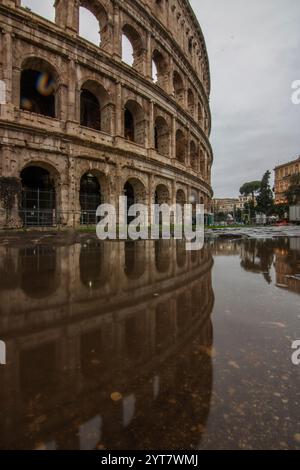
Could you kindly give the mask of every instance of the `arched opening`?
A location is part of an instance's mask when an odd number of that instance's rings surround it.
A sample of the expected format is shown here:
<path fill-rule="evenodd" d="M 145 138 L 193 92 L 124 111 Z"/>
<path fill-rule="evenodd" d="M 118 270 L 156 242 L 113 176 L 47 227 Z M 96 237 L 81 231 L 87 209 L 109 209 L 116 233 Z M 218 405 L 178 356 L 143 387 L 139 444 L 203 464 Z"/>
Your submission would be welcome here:
<path fill-rule="evenodd" d="M 138 32 L 130 25 L 127 24 L 123 26 L 122 33 L 122 61 L 128 65 L 133 67 L 137 70 L 142 73 L 143 71 L 143 64 L 144 60 L 143 47 L 142 40 Z"/>
<path fill-rule="evenodd" d="M 34 0 L 21 0 L 21 6 L 28 9 L 42 17 L 50 21 L 55 22 L 55 8 L 53 0 L 44 0 L 42 1 L 38 0 L 32 1 Z"/>
<path fill-rule="evenodd" d="M 22 249 L 19 252 L 19 267 L 21 274 L 21 288 L 28 297 L 35 299 L 41 299 L 49 297 L 58 289 L 60 282 L 60 278 L 57 267 L 57 249 L 52 246 L 46 246 L 38 245 L 33 247 Z"/>
<path fill-rule="evenodd" d="M 158 83 L 158 70 L 156 64 L 154 60 L 152 60 L 152 79 L 154 83 Z"/>
<path fill-rule="evenodd" d="M 143 145 L 145 144 L 145 126 L 144 111 L 142 107 L 136 102 L 130 99 L 126 104 L 124 110 L 124 135 L 125 139 L 129 140 L 138 144 Z"/>
<path fill-rule="evenodd" d="M 174 71 L 173 78 L 173 82 L 174 92 L 175 98 L 178 103 L 183 106 L 184 102 L 184 86 L 182 78 L 178 72 L 176 71 Z"/>
<path fill-rule="evenodd" d="M 157 205 L 168 204 L 170 200 L 170 196 L 168 188 L 165 185 L 162 184 L 158 185 L 155 191 L 155 204 Z M 156 214 L 155 219 L 155 223 L 159 224 L 161 226 L 163 222 L 162 215 L 161 213 L 158 214 L 160 215 Z"/>
<path fill-rule="evenodd" d="M 152 78 L 154 82 L 158 84 L 161 88 L 164 88 L 165 83 L 165 79 L 167 76 L 168 70 L 166 62 L 162 54 L 157 50 L 156 49 L 153 53 L 152 60 Z"/>
<path fill-rule="evenodd" d="M 176 133 L 176 158 L 179 162 L 184 163 L 185 163 L 186 157 L 186 141 L 184 133 L 179 129 Z"/>
<path fill-rule="evenodd" d="M 134 61 L 134 52 L 133 47 L 131 43 L 124 33 L 122 36 L 122 61 L 126 64 L 131 67 L 133 67 Z"/>
<path fill-rule="evenodd" d="M 53 226 L 56 221 L 56 195 L 54 179 L 48 170 L 42 167 L 36 166 L 28 166 L 22 170 L 21 175 L 22 192 L 21 203 L 21 211 L 20 215 L 23 221 L 25 227 L 36 226 Z"/>
<path fill-rule="evenodd" d="M 56 105 L 57 81 L 56 74 L 50 65 L 46 62 L 36 57 L 25 62 L 22 67 L 20 86 L 20 109 L 53 118 L 55 118 L 57 114 Z"/>
<path fill-rule="evenodd" d="M 111 110 L 109 100 L 109 96 L 105 89 L 98 83 L 91 81 L 87 81 L 82 87 L 80 101 L 80 122 L 82 126 L 108 133 L 111 133 Z"/>
<path fill-rule="evenodd" d="M 93 241 L 93 242 L 88 243 L 81 246 L 80 257 L 79 261 L 80 271 L 80 277 L 82 284 L 91 290 L 99 289 L 105 285 L 107 281 L 107 270 L 104 265 L 104 246 L 102 243 Z"/>
<path fill-rule="evenodd" d="M 162 184 L 161 184 L 157 186 L 155 193 L 155 203 L 158 204 L 168 204 L 170 199 L 170 195 L 169 192 L 168 187 Z"/>
<path fill-rule="evenodd" d="M 127 277 L 131 280 L 135 280 L 140 278 L 144 274 L 145 270 L 145 247 L 143 243 L 139 242 L 139 243 L 129 241 L 125 243 L 125 266 L 124 270 Z"/>
<path fill-rule="evenodd" d="M 132 178 L 127 181 L 124 186 L 124 194 L 127 198 L 127 213 L 132 205 L 145 203 L 146 195 L 146 193 L 144 185 L 138 180 L 134 178 Z M 128 225 L 133 219 L 133 218 L 128 216 L 127 220 Z"/>
<path fill-rule="evenodd" d="M 190 143 L 190 159 L 191 167 L 196 171 L 198 171 L 198 152 L 196 143 L 192 140 Z"/>
<path fill-rule="evenodd" d="M 176 194 L 176 203 L 180 205 L 183 208 L 186 203 L 186 197 L 185 192 L 181 189 L 179 189 Z"/>
<path fill-rule="evenodd" d="M 133 115 L 129 109 L 125 108 L 124 117 L 124 138 L 128 140 L 134 142 L 135 132 L 135 128 Z"/>
<path fill-rule="evenodd" d="M 81 114 L 80 121 L 81 125 L 87 127 L 91 128 L 95 130 L 101 130 L 101 114 L 100 105 L 98 100 L 94 94 L 87 90 L 81 90 Z"/>
<path fill-rule="evenodd" d="M 83 175 L 81 179 L 80 186 L 80 196 L 81 218 L 81 225 L 92 225 L 98 222 L 96 214 L 97 209 L 102 202 L 101 186 L 97 177 L 92 173 L 90 172 Z"/>
<path fill-rule="evenodd" d="M 79 10 L 79 35 L 91 43 L 99 47 L 101 43 L 101 26 L 96 16 L 88 9 L 82 6 L 81 6 Z"/>
<path fill-rule="evenodd" d="M 170 134 L 168 125 L 164 118 L 160 117 L 157 117 L 155 123 L 154 133 L 155 141 L 155 148 L 157 152 L 163 155 L 168 156 L 170 153 Z"/>
<path fill-rule="evenodd" d="M 189 113 L 193 116 L 194 116 L 195 108 L 195 100 L 193 91 L 190 88 L 188 91 L 188 107 Z"/>

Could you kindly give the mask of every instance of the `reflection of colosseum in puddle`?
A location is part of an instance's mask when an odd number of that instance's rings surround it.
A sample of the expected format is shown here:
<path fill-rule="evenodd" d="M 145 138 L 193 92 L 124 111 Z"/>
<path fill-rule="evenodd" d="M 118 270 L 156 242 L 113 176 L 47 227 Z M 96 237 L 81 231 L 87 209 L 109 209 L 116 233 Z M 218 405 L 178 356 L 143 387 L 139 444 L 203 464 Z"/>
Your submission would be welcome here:
<path fill-rule="evenodd" d="M 199 443 L 208 417 L 212 385 L 212 369 L 210 349 L 212 345 L 211 313 L 213 304 L 213 295 L 211 279 L 212 259 L 209 251 L 186 253 L 184 244 L 172 241 L 98 244 L 95 240 L 67 247 L 39 246 L 23 249 L 1 247 L 1 306 L 0 329 L 7 346 L 7 365 L 1 369 L 0 397 L 3 407 L 0 416 L 0 448 L 33 448 L 38 446 L 52 448 L 94 448 L 100 443 L 109 448 L 188 448 Z M 121 392 L 123 399 L 115 403 L 110 399 L 111 392 Z"/>

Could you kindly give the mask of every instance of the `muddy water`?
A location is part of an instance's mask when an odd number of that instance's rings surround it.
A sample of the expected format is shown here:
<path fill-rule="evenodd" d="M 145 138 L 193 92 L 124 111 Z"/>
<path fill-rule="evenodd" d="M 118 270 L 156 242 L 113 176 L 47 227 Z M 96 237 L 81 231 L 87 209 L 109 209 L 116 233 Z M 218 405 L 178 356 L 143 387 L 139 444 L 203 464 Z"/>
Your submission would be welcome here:
<path fill-rule="evenodd" d="M 98 243 L 93 239 L 70 245 L 37 242 L 18 247 L 9 244 L 0 245 L 0 338 L 6 346 L 6 365 L 0 365 L 0 449 L 207 449 L 224 448 L 229 449 L 300 448 L 300 367 L 292 364 L 292 342 L 300 336 L 300 239 L 283 238 L 279 240 L 216 241 L 208 243 L 200 253 L 186 253 L 184 244 L 178 242 Z"/>

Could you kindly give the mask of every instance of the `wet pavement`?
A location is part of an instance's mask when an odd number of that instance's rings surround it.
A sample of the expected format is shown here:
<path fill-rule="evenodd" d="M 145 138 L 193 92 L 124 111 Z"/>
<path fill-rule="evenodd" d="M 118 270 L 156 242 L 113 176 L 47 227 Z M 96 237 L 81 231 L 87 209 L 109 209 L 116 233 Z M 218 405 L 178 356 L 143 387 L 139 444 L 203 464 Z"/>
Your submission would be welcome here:
<path fill-rule="evenodd" d="M 88 235 L 75 239 L 56 238 L 52 235 L 24 237 L 22 241 L 8 237 L 0 241 L 0 338 L 6 346 L 6 365 L 0 365 L 0 449 L 300 449 L 300 367 L 292 364 L 292 342 L 300 338 L 300 239 L 285 231 L 258 238 L 248 234 L 240 239 L 210 237 L 201 252 L 185 252 L 185 243 L 172 241 L 125 243 L 113 242 L 100 243 Z"/>

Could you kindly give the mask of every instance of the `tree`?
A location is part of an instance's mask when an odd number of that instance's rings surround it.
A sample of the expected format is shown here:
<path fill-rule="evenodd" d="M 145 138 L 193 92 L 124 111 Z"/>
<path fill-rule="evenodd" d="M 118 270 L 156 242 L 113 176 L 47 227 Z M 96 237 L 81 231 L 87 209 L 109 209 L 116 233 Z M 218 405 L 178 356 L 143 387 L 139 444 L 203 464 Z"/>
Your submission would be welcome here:
<path fill-rule="evenodd" d="M 253 182 L 248 182 L 243 185 L 240 189 L 240 194 L 244 196 L 247 196 L 252 195 L 252 199 L 254 200 L 254 197 L 256 193 L 260 190 L 261 186 L 261 181 L 251 181 Z"/>
<path fill-rule="evenodd" d="M 285 194 L 286 197 L 289 205 L 295 205 L 300 203 L 300 174 L 295 174 L 291 176 L 290 181 L 290 186 L 288 190 Z"/>
<path fill-rule="evenodd" d="M 268 216 L 272 214 L 274 206 L 273 193 L 270 184 L 270 179 L 271 173 L 269 170 L 264 174 L 263 178 L 261 182 L 261 186 L 257 199 L 257 206 L 256 208 L 257 212 L 262 213 Z"/>

